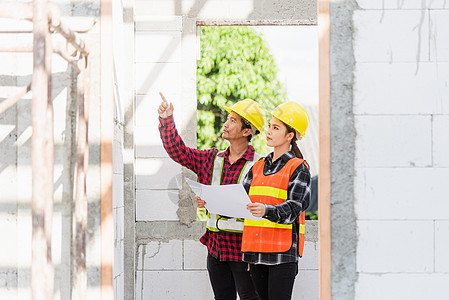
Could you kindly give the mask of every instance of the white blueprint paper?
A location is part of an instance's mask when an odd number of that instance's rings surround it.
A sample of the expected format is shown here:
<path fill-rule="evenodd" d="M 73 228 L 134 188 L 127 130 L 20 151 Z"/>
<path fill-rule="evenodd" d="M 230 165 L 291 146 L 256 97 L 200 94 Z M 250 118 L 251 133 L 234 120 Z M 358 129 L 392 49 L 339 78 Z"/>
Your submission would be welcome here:
<path fill-rule="evenodd" d="M 196 195 L 206 202 L 205 208 L 211 213 L 217 214 L 230 217 L 241 218 L 245 218 L 257 220 L 261 220 L 263 218 L 255 217 L 247 210 L 246 206 L 251 202 L 242 184 L 218 185 L 205 185 L 186 178 L 186 181 Z"/>

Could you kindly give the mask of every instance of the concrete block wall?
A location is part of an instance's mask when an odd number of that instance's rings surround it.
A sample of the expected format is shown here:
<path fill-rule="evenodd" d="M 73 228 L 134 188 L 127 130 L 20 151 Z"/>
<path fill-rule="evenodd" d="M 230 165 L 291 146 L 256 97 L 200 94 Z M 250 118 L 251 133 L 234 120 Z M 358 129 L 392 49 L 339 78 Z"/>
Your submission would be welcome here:
<path fill-rule="evenodd" d="M 209 280 L 206 266 L 207 248 L 196 239 L 173 239 L 166 235 L 164 239 L 154 239 L 139 243 L 138 247 L 137 258 L 136 299 L 140 300 L 147 299 L 213 299 L 213 294 Z M 319 244 L 317 240 L 318 232 L 318 226 L 317 221 L 306 221 L 306 240 L 303 258 L 299 261 L 300 270 L 295 282 L 292 299 L 303 300 L 318 299 L 319 274 L 318 265 Z M 192 231 L 197 228 L 190 228 Z"/>
<path fill-rule="evenodd" d="M 135 153 L 135 190 L 136 270 L 135 299 L 212 299 L 213 295 L 209 281 L 206 266 L 207 249 L 198 240 L 205 230 L 205 223 L 195 222 L 195 208 L 192 197 L 185 189 L 182 177 L 195 178 L 193 174 L 172 161 L 166 154 L 159 137 L 157 108 L 161 101 L 158 92 L 163 92 L 167 99 L 175 105 L 174 117 L 179 132 L 188 146 L 196 147 L 196 62 L 199 43 L 196 24 L 197 20 L 227 24 L 249 24 L 274 22 L 281 20 L 287 23 L 302 24 L 316 24 L 316 1 L 298 1 L 293 4 L 289 1 L 258 1 L 246 0 L 237 2 L 209 1 L 135 1 L 135 97 L 134 126 L 133 130 Z M 314 221 L 306 223 L 307 239 L 304 258 L 301 262 L 301 269 L 295 286 L 294 299 L 318 299 L 318 254 L 317 225 Z M 131 217 L 125 214 L 125 219 Z"/>
<path fill-rule="evenodd" d="M 444 1 L 376 1 L 358 0 L 352 16 L 354 57 L 353 111 L 356 134 L 355 143 L 355 163 L 354 194 L 358 241 L 356 250 L 357 276 L 354 298 L 368 300 L 373 299 L 448 299 L 449 293 L 446 284 L 449 280 L 449 264 L 446 254 L 449 250 L 449 207 L 448 194 L 449 162 L 447 153 L 449 149 L 449 89 L 447 84 L 449 79 L 449 25 L 449 5 Z"/>
<path fill-rule="evenodd" d="M 114 299 L 125 299 L 125 260 L 124 256 L 125 250 L 124 240 L 125 232 L 124 218 L 125 210 L 125 196 L 124 153 L 126 94 L 126 61 L 130 59 L 125 56 L 125 46 L 123 42 L 125 36 L 124 17 L 124 1 L 112 1 L 113 38 L 114 84 L 114 130 L 113 153 L 113 181 L 112 190 L 114 229 L 114 254 L 113 277 Z"/>
<path fill-rule="evenodd" d="M 116 125 L 114 131 L 113 158 L 113 207 L 114 229 L 114 258 L 113 275 L 114 295 L 114 299 L 124 299 L 124 250 L 125 252 L 124 243 L 124 179 L 123 156 L 123 125 L 116 120 Z"/>
<path fill-rule="evenodd" d="M 177 128 L 188 145 L 195 147 L 196 115 L 195 79 L 196 55 L 195 24 L 180 16 L 137 16 L 135 22 L 135 86 L 136 92 L 134 133 L 136 160 L 135 168 L 136 180 L 136 224 L 149 225 L 152 229 L 163 227 L 168 222 L 177 226 L 182 226 L 191 233 L 187 235 L 175 229 L 164 235 L 155 238 L 140 234 L 136 234 L 137 248 L 135 299 L 209 299 L 213 297 L 205 267 L 206 248 L 199 243 L 197 226 L 192 228 L 179 224 L 184 215 L 180 211 L 180 191 L 182 187 L 182 173 L 187 174 L 180 165 L 170 159 L 163 148 L 159 135 L 157 108 L 161 101 L 158 93 L 162 92 L 168 100 L 172 102 L 175 108 L 174 115 Z M 190 197 L 187 205 L 194 211 L 192 199 Z M 194 221 L 191 216 L 187 223 Z M 195 128 L 187 126 L 195 123 Z M 187 74 L 187 78 L 183 78 L 182 74 Z M 192 234 L 197 236 L 192 240 Z"/>
<path fill-rule="evenodd" d="M 135 71 L 136 103 L 134 135 L 135 139 L 136 165 L 136 221 L 179 220 L 176 213 L 178 206 L 178 192 L 181 186 L 181 167 L 170 159 L 163 148 L 158 131 L 158 122 L 157 108 L 161 100 L 158 93 L 163 92 L 166 98 L 173 103 L 175 110 L 174 115 L 178 128 L 183 129 L 183 106 L 181 100 L 181 89 L 182 85 L 181 76 L 181 51 L 182 17 L 171 17 L 167 18 L 148 18 L 141 21 L 136 20 L 135 50 L 136 60 Z"/>

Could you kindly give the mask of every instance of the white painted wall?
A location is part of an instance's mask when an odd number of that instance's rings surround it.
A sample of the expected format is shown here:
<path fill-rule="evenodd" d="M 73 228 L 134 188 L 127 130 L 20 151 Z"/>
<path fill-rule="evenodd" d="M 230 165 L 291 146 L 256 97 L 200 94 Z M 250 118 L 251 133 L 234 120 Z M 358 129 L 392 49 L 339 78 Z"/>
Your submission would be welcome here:
<path fill-rule="evenodd" d="M 355 68 L 354 79 L 354 106 L 356 137 L 355 166 L 356 170 L 355 191 L 358 234 L 356 299 L 368 300 L 373 299 L 448 299 L 449 263 L 447 254 L 449 250 L 449 158 L 449 38 L 449 5 L 444 1 L 379 1 L 357 0 L 359 7 L 353 15 Z"/>

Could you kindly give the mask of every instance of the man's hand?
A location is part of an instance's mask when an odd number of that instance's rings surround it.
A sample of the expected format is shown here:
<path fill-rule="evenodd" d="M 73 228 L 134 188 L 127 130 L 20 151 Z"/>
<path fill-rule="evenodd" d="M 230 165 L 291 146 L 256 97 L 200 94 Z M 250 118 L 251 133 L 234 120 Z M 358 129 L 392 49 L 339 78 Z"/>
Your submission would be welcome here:
<path fill-rule="evenodd" d="M 174 110 L 173 104 L 170 102 L 169 104 L 168 102 L 165 98 L 163 94 L 161 92 L 159 93 L 163 101 L 161 103 L 158 109 L 158 113 L 161 118 L 164 119 L 172 115 Z"/>
<path fill-rule="evenodd" d="M 252 203 L 247 205 L 247 210 L 249 210 L 251 212 L 253 216 L 258 217 L 263 217 L 265 214 L 266 208 L 264 204 L 262 203 Z"/>
<path fill-rule="evenodd" d="M 197 196 L 195 196 L 195 201 L 198 208 L 203 208 L 205 206 L 206 202 L 199 197 Z"/>

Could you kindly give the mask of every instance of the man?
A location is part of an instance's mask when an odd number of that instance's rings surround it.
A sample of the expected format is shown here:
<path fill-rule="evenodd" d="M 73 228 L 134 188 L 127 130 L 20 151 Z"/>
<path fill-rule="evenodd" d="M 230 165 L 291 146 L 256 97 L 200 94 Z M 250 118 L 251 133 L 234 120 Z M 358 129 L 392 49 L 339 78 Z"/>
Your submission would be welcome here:
<path fill-rule="evenodd" d="M 199 182 L 203 184 L 225 185 L 238 183 L 260 157 L 249 143 L 252 137 L 260 133 L 264 124 L 264 113 L 260 105 L 249 98 L 238 102 L 231 107 L 224 107 L 229 113 L 227 120 L 223 126 L 223 138 L 230 142 L 230 146 L 224 151 L 220 152 L 216 149 L 200 150 L 187 147 L 177 132 L 173 117 L 173 105 L 168 103 L 161 92 L 162 102 L 158 108 L 160 133 L 165 150 L 172 159 L 197 174 Z M 242 261 L 241 245 L 243 228 L 243 220 L 208 213 L 207 230 L 200 240 L 208 248 L 207 267 L 212 288 L 216 299 L 236 299 L 237 291 L 241 300 L 259 299 L 252 282 L 248 270 L 248 265 Z M 205 202 L 196 196 L 196 203 L 199 208 L 204 207 Z"/>

